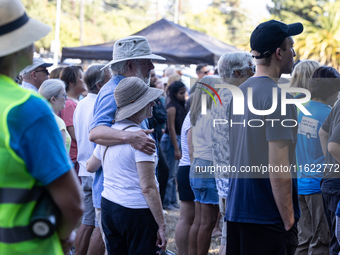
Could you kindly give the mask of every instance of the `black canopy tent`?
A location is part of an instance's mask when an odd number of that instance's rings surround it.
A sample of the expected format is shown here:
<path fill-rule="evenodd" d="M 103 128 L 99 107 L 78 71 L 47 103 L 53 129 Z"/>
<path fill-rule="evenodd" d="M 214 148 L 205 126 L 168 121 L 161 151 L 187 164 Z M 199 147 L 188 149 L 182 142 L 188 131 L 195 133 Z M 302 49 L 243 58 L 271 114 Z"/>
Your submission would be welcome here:
<path fill-rule="evenodd" d="M 208 64 L 215 65 L 219 57 L 223 54 L 229 52 L 236 52 L 240 50 L 233 46 L 231 46 L 203 33 L 178 25 L 165 19 L 161 19 L 142 30 L 134 34 L 146 37 L 153 53 L 165 57 L 167 61 L 156 61 L 160 63 L 179 64 L 196 64 L 204 62 Z M 62 61 L 68 58 L 75 58 L 87 60 L 111 60 L 114 42 L 115 41 L 102 44 L 77 47 L 63 47 L 62 52 Z"/>

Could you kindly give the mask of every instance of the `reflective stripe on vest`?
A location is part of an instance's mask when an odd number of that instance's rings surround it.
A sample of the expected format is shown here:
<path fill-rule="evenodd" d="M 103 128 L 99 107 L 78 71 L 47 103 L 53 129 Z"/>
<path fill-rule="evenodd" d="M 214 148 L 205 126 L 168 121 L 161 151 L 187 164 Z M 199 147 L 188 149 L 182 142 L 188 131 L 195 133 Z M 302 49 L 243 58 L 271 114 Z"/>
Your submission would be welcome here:
<path fill-rule="evenodd" d="M 3 228 L 0 227 L 0 242 L 11 244 L 9 243 L 17 243 L 31 240 L 35 238 L 32 234 L 28 226 L 23 227 Z"/>
<path fill-rule="evenodd" d="M 39 184 L 28 172 L 25 163 L 10 146 L 10 134 L 7 122 L 9 112 L 14 108 L 23 104 L 34 94 L 21 88 L 8 77 L 0 75 L 0 176 L 0 254 L 6 254 L 22 255 L 26 254 L 41 255 L 63 254 L 59 239 L 56 233 L 51 237 L 46 239 L 33 238 L 28 228 L 31 216 L 37 201 L 46 189 Z"/>
<path fill-rule="evenodd" d="M 34 186 L 33 188 L 29 190 L 25 189 L 9 188 L 0 188 L 0 203 L 7 203 L 22 204 L 27 203 L 38 200 L 43 192 L 47 189 L 41 186 Z"/>

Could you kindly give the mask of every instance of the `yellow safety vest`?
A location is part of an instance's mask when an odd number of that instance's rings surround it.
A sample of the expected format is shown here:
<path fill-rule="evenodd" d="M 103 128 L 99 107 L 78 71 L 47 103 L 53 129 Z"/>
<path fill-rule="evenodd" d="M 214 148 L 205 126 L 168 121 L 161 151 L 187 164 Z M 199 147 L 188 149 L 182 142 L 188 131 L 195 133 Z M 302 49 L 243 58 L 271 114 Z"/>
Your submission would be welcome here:
<path fill-rule="evenodd" d="M 32 213 L 38 200 L 45 190 L 29 173 L 25 163 L 14 151 L 10 146 L 10 134 L 7 121 L 8 115 L 11 109 L 26 102 L 33 93 L 21 88 L 12 80 L 8 76 L 0 75 L 0 172 L 0 254 L 3 255 L 48 255 L 63 254 L 60 242 L 56 232 L 50 238 L 44 239 L 35 238 L 30 232 L 28 227 Z"/>

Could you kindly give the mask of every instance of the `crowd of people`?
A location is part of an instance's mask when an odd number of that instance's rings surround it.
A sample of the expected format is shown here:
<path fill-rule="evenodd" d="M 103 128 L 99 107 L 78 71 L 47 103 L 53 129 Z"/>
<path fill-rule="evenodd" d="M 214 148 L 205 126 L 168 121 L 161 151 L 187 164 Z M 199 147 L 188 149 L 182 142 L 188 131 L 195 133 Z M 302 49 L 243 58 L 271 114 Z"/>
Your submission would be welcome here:
<path fill-rule="evenodd" d="M 302 23 L 287 24 L 274 20 L 260 23 L 253 32 L 250 39 L 251 53 L 244 52 L 226 53 L 220 57 L 215 72 L 211 74 L 207 64 L 197 64 L 197 81 L 189 90 L 181 79 L 181 69 L 167 68 L 161 78 L 156 75 L 153 61 L 166 59 L 153 53 L 145 37 L 131 36 L 117 40 L 113 48 L 113 60 L 106 65 L 93 64 L 84 71 L 81 66 L 57 67 L 49 74 L 50 65 L 39 58 L 33 58 L 34 42 L 49 33 L 50 27 L 27 16 L 20 0 L 0 0 L 0 85 L 2 89 L 0 104 L 0 202 L 1 206 L 0 229 L 0 254 L 166 254 L 167 240 L 166 214 L 170 211 L 179 210 L 179 219 L 174 233 L 179 255 L 208 255 L 212 237 L 221 236 L 219 254 L 235 255 L 326 254 L 334 255 L 340 253 L 340 129 L 340 104 L 336 103 L 340 86 L 340 75 L 337 70 L 313 60 L 301 60 L 294 64 L 294 36 L 303 32 Z M 56 205 L 57 210 L 51 212 L 58 218 L 50 235 L 45 234 L 46 224 L 32 226 L 31 217 L 41 205 L 44 194 L 51 194 L 48 203 Z M 281 84 L 281 74 L 291 75 L 289 86 Z M 220 230 L 220 218 L 224 223 Z"/>

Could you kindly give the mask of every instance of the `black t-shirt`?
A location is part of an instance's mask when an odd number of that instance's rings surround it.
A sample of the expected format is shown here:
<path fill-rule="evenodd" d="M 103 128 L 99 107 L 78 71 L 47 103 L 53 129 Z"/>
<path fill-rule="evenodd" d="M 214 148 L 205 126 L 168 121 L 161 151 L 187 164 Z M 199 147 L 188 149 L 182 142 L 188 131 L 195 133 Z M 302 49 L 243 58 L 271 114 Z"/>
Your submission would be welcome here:
<path fill-rule="evenodd" d="M 331 155 L 327 148 L 325 158 L 326 170 L 324 173 L 324 178 L 322 181 L 322 187 L 332 187 L 340 189 L 340 166 L 339 168 L 340 163 Z M 338 103 L 332 110 L 323 124 L 321 128 L 329 134 L 328 143 L 331 142 L 340 143 L 340 104 Z"/>
<path fill-rule="evenodd" d="M 167 109 L 171 107 L 175 107 L 176 109 L 175 123 L 175 127 L 176 135 L 180 135 L 181 134 L 181 130 L 183 122 L 186 116 L 186 112 L 185 108 L 183 103 L 183 106 L 178 104 L 174 104 L 173 102 L 169 102 L 166 106 L 166 110 Z M 165 133 L 168 134 L 169 134 L 168 126 L 166 126 Z"/>

